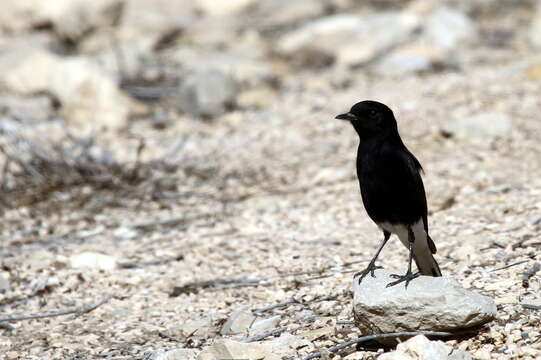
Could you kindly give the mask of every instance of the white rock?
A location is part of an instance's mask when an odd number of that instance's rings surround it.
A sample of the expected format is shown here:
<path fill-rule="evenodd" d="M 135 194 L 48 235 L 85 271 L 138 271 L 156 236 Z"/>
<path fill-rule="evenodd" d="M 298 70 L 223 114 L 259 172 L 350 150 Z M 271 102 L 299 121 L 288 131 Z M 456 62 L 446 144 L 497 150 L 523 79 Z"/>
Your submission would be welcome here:
<path fill-rule="evenodd" d="M 313 21 L 286 35 L 278 41 L 277 50 L 284 55 L 297 57 L 306 56 L 304 60 L 309 62 L 311 58 L 317 55 L 334 59 L 341 65 L 352 65 L 365 63 L 396 45 L 404 42 L 409 39 L 413 31 L 418 27 L 419 19 L 415 15 L 404 12 L 382 12 L 373 15 L 359 16 L 348 14 L 333 15 Z M 386 31 L 374 31 L 375 28 L 382 28 Z"/>
<path fill-rule="evenodd" d="M 91 1 L 83 0 L 72 0 L 70 5 L 58 16 L 53 21 L 53 25 L 55 32 L 64 38 L 75 41 L 95 29 L 105 27 L 109 27 L 116 23 L 122 10 L 122 2 L 119 0 L 95 0 Z"/>
<path fill-rule="evenodd" d="M 345 14 L 341 14 L 323 18 L 310 22 L 296 30 L 288 34 L 281 39 L 278 45 L 278 50 L 287 54 L 294 54 L 307 47 L 312 46 L 316 48 L 321 48 L 321 51 L 333 53 L 334 51 L 332 41 L 336 45 L 349 40 L 354 37 L 355 33 L 362 28 L 362 21 L 358 16 Z M 313 39 L 318 39 L 317 43 Z"/>
<path fill-rule="evenodd" d="M 29 97 L 23 97 L 7 95 L 0 97 L 0 107 L 6 115 L 21 122 L 26 124 L 41 123 L 47 121 L 53 112 L 53 105 L 50 97 L 45 95 L 40 95 Z"/>
<path fill-rule="evenodd" d="M 10 290 L 10 284 L 9 279 L 5 274 L 0 272 L 0 294 L 1 294 Z"/>
<path fill-rule="evenodd" d="M 389 276 L 394 273 L 402 273 L 403 271 L 392 271 L 380 269 L 375 272 L 376 277 L 366 276 L 359 285 L 356 277 L 353 281 L 354 291 L 353 310 L 355 321 L 364 335 L 422 330 L 439 331 L 456 331 L 484 324 L 494 319 L 496 314 L 496 306 L 490 297 L 483 296 L 463 288 L 458 282 L 449 277 L 435 277 L 421 276 L 411 281 L 406 289 L 403 283 L 387 288 L 387 284 L 394 280 Z M 385 341 L 391 343 L 396 340 Z"/>
<path fill-rule="evenodd" d="M 129 112 L 131 101 L 118 89 L 117 85 L 94 64 L 84 58 L 61 58 L 44 50 L 20 49 L 9 53 L 0 55 L 0 87 L 18 94 L 27 95 L 39 92 L 49 93 L 58 99 L 61 105 L 61 112 L 66 121 L 70 124 L 78 126 L 90 125 L 115 129 L 125 126 Z"/>
<path fill-rule="evenodd" d="M 255 3 L 255 0 L 229 0 L 225 1 L 205 0 L 196 0 L 197 7 L 206 14 L 216 16 L 232 15 L 240 12 L 244 10 Z"/>
<path fill-rule="evenodd" d="M 312 330 L 311 330 L 298 334 L 299 337 L 312 341 L 314 341 L 319 338 L 324 338 L 332 336 L 336 334 L 336 328 L 333 326 L 328 326 L 320 328 Z"/>
<path fill-rule="evenodd" d="M 43 250 L 39 250 L 29 254 L 25 261 L 25 265 L 33 271 L 37 273 L 39 270 L 50 268 L 53 264 L 55 260 L 55 256 L 49 251 Z"/>
<path fill-rule="evenodd" d="M 143 359 L 146 360 L 195 360 L 197 357 L 197 351 L 192 349 L 178 349 L 166 350 L 160 349 L 146 354 Z"/>
<path fill-rule="evenodd" d="M 398 345 L 397 350 L 389 353 L 383 354 L 378 357 L 379 360 L 470 360 L 473 358 L 468 353 L 462 350 L 452 348 L 441 341 L 431 341 L 422 335 L 418 335 Z"/>
<path fill-rule="evenodd" d="M 258 0 L 257 7 L 252 15 L 255 20 L 254 27 L 261 29 L 277 28 L 304 23 L 306 20 L 316 18 L 325 12 L 326 4 L 319 0 Z"/>
<path fill-rule="evenodd" d="M 359 33 L 355 35 L 353 41 L 349 41 L 342 45 L 337 54 L 337 63 L 341 65 L 358 65 L 366 63 L 387 52 L 391 49 L 410 40 L 414 31 L 419 27 L 419 18 L 413 14 L 406 12 L 381 12 L 379 13 L 362 18 L 362 28 L 358 29 Z M 374 31 L 374 29 L 385 29 L 385 31 Z"/>
<path fill-rule="evenodd" d="M 170 59 L 178 64 L 182 72 L 189 73 L 201 71 L 201 72 L 213 70 L 221 72 L 233 78 L 235 82 L 243 85 L 252 86 L 267 82 L 275 78 L 275 74 L 269 65 L 255 55 L 242 52 L 228 52 L 204 51 L 182 48 L 171 55 Z"/>
<path fill-rule="evenodd" d="M 287 333 L 284 333 L 279 337 L 273 340 L 264 342 L 263 343 L 271 348 L 273 354 L 280 356 L 281 359 L 296 353 L 296 349 L 300 349 L 302 348 L 308 351 L 313 348 L 313 344 L 309 341 Z"/>
<path fill-rule="evenodd" d="M 30 0 L 22 1 L 2 1 L 2 9 L 0 12 L 0 30 L 3 29 L 16 32 L 30 29 L 36 26 L 47 24 L 63 14 L 76 0 L 58 0 L 52 1 Z"/>
<path fill-rule="evenodd" d="M 95 65 L 88 60 L 77 58 L 73 58 L 60 61 L 59 65 L 63 70 L 53 74 L 50 85 L 50 89 L 58 98 L 62 106 L 61 112 L 70 124 L 78 126 L 90 125 L 94 121 L 96 126 L 117 129 L 126 126 L 131 102 L 118 88 L 116 84 Z"/>
<path fill-rule="evenodd" d="M 228 319 L 224 324 L 221 330 L 221 334 L 226 335 L 236 334 L 246 332 L 251 326 L 255 320 L 255 316 L 251 312 L 243 310 L 237 310 L 232 313 Z"/>
<path fill-rule="evenodd" d="M 117 240 L 123 240 L 132 239 L 138 236 L 139 235 L 138 231 L 132 228 L 128 227 L 119 227 L 113 231 L 113 235 L 116 241 Z"/>
<path fill-rule="evenodd" d="M 211 318 L 202 318 L 184 322 L 180 324 L 175 324 L 168 328 L 169 333 L 173 336 L 185 338 L 186 337 L 194 336 L 208 337 L 215 334 L 215 330 L 213 326 Z"/>
<path fill-rule="evenodd" d="M 182 48 L 186 48 L 187 43 L 199 50 L 204 50 L 210 53 L 213 48 L 217 54 L 221 50 L 247 48 L 250 50 L 259 50 L 262 54 L 265 50 L 266 41 L 262 40 L 260 35 L 250 29 L 246 32 L 239 34 L 239 28 L 248 26 L 240 20 L 246 18 L 243 16 L 230 16 L 216 17 L 210 16 L 201 18 L 189 25 L 189 27 L 184 27 L 181 36 L 182 42 L 177 42 L 177 45 Z M 204 61 L 211 60 L 205 58 L 199 58 Z M 259 39 L 259 41 L 252 41 L 248 39 Z"/>
<path fill-rule="evenodd" d="M 500 136 L 509 136 L 512 128 L 512 119 L 507 115 L 503 113 L 489 112 L 472 116 L 449 120 L 442 125 L 441 132 L 445 135 L 454 136 L 463 139 L 491 139 Z"/>
<path fill-rule="evenodd" d="M 244 91 L 237 96 L 236 103 L 240 108 L 247 109 L 261 109 L 270 107 L 272 104 L 278 100 L 278 95 L 276 91 L 267 87 L 259 87 Z"/>
<path fill-rule="evenodd" d="M 115 258 L 111 256 L 99 253 L 93 252 L 83 252 L 83 253 L 72 255 L 70 258 L 70 263 L 71 267 L 76 268 L 90 268 L 104 270 L 112 270 L 116 268 L 117 262 Z"/>
<path fill-rule="evenodd" d="M 351 173 L 345 169 L 336 167 L 328 167 L 326 168 L 322 168 L 315 174 L 313 178 L 309 180 L 311 185 L 322 184 L 328 184 L 344 180 L 350 177 Z"/>
<path fill-rule="evenodd" d="M 230 359 L 263 359 L 268 360 L 272 355 L 269 351 L 269 347 L 258 342 L 248 343 L 244 343 L 226 339 L 219 339 L 212 345 L 202 350 L 202 352 L 198 355 L 197 360 L 210 360 L 221 359 L 225 360 Z M 280 359 L 275 357 L 271 359 Z"/>
<path fill-rule="evenodd" d="M 177 99 L 179 110 L 195 115 L 204 116 L 215 116 L 220 115 L 226 112 L 228 106 L 233 103 L 237 92 L 237 87 L 233 78 L 226 73 L 216 70 L 201 70 L 187 75 L 183 80 L 178 91 Z"/>
<path fill-rule="evenodd" d="M 142 36 L 132 29 L 124 27 L 116 30 L 112 33 L 111 29 L 104 28 L 93 32 L 79 41 L 77 44 L 77 53 L 86 56 L 99 66 L 107 75 L 118 82 L 123 78 L 140 78 L 145 65 L 152 53 L 156 40 L 150 36 Z M 116 39 L 113 43 L 111 40 L 112 36 Z M 119 54 L 123 54 L 120 61 Z"/>
<path fill-rule="evenodd" d="M 247 343 L 239 342 L 227 339 L 222 339 L 218 340 L 212 345 L 204 349 L 197 358 L 197 360 L 210 360 L 221 359 L 225 360 L 246 359 L 282 360 L 284 357 L 297 355 L 296 349 L 300 348 L 309 349 L 313 347 L 308 341 L 300 339 L 290 334 L 285 334 L 272 341 Z"/>
<path fill-rule="evenodd" d="M 461 260 L 465 260 L 469 262 L 470 264 L 473 259 L 476 259 L 479 255 L 478 256 L 479 248 L 472 244 L 464 244 L 452 250 L 451 257 L 454 259 Z"/>
<path fill-rule="evenodd" d="M 305 309 L 295 313 L 293 317 L 294 320 L 306 320 L 311 318 L 315 318 L 316 316 L 314 312 L 311 310 Z"/>
<path fill-rule="evenodd" d="M 376 66 L 376 70 L 382 73 L 388 74 L 390 73 L 397 74 L 426 71 L 429 70 L 436 64 L 444 61 L 443 54 L 435 49 L 430 47 L 418 44 L 412 45 L 408 44 L 395 50 L 390 54 L 382 59 Z"/>
<path fill-rule="evenodd" d="M 406 11 L 412 16 L 424 20 L 419 24 L 420 34 L 413 42 L 409 42 L 392 50 L 390 54 L 385 56 L 374 65 L 375 70 L 383 74 L 400 74 L 425 71 L 431 69 L 435 66 L 447 66 L 452 65 L 456 62 L 455 55 L 455 50 L 460 46 L 471 44 L 477 40 L 478 34 L 475 24 L 469 17 L 456 10 L 441 6 L 437 1 L 429 0 L 413 1 Z"/>
<path fill-rule="evenodd" d="M 119 26 L 132 28 L 143 35 L 158 34 L 177 28 L 182 28 L 191 23 L 196 17 L 196 9 L 194 0 L 131 0 L 125 2 L 122 17 Z"/>
<path fill-rule="evenodd" d="M 428 15 L 423 26 L 423 32 L 421 36 L 421 41 L 426 45 L 442 50 L 451 50 L 464 43 L 473 42 L 477 36 L 476 26 L 470 18 L 459 11 L 444 7 L 435 10 Z"/>
<path fill-rule="evenodd" d="M 6 90 L 14 92 L 23 95 L 28 95 L 47 90 L 50 85 L 52 77 L 55 71 L 59 69 L 60 58 L 46 51 L 27 48 L 22 48 L 6 53 L 0 54 L 0 87 Z"/>
<path fill-rule="evenodd" d="M 532 44 L 536 49 L 541 50 L 541 3 L 538 3 L 536 12 L 533 19 L 529 32 L 529 37 Z"/>
<path fill-rule="evenodd" d="M 251 335 L 258 334 L 271 329 L 276 328 L 279 323 L 281 319 L 281 316 L 277 315 L 269 318 L 266 318 L 256 319 L 252 324 L 250 328 L 250 333 Z"/>

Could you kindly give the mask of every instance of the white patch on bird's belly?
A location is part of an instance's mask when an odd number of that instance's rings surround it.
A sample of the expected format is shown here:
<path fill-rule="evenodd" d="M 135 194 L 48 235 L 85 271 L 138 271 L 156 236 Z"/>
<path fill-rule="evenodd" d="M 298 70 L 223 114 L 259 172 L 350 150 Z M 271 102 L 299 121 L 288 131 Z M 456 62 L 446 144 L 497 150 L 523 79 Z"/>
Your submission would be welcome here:
<path fill-rule="evenodd" d="M 408 227 L 404 224 L 394 224 L 387 222 L 378 223 L 378 225 L 381 229 L 392 233 L 397 235 L 405 247 L 409 248 Z M 422 217 L 416 222 L 411 226 L 413 231 L 415 240 L 414 245 L 415 248 L 420 247 L 428 247 L 427 236 L 424 227 L 424 223 Z"/>

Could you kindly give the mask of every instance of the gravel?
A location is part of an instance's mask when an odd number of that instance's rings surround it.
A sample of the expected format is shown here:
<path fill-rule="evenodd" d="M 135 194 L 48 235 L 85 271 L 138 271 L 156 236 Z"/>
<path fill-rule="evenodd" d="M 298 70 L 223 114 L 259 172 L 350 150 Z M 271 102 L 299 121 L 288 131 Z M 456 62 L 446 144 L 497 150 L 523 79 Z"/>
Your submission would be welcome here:
<path fill-rule="evenodd" d="M 539 295 L 541 291 L 539 272 L 528 278 L 526 288 L 522 279 L 540 259 L 538 235 L 541 229 L 541 131 L 539 117 L 541 87 L 538 52 L 533 47 L 530 30 L 536 13 L 530 2 L 445 1 L 445 6 L 476 23 L 474 43 L 458 42 L 452 52 L 452 61 L 429 52 L 430 67 L 400 72 L 373 71 L 381 59 L 419 44 L 416 30 L 379 55 L 369 65 L 314 58 L 310 68 L 276 52 L 276 41 L 310 23 L 344 12 L 364 18 L 383 13 L 408 11 L 400 1 L 362 2 L 327 0 L 311 10 L 300 0 L 294 2 L 297 10 L 289 12 L 290 2 L 279 2 L 277 14 L 260 10 L 270 1 L 254 2 L 214 15 L 203 13 L 187 0 L 133 1 L 128 1 L 119 22 L 75 36 L 76 45 L 57 38 L 51 25 L 66 10 L 53 2 L 41 2 L 28 11 L 25 6 L 9 5 L 2 14 L 6 21 L 0 28 L 0 50 L 44 33 L 40 53 L 53 54 L 41 57 L 80 71 L 65 82 L 76 89 L 68 92 L 56 81 L 53 93 L 46 76 L 29 80 L 29 71 L 17 78 L 30 82 L 12 82 L 24 90 L 16 94 L 3 86 L 0 95 L 21 106 L 27 99 L 48 97 L 52 106 L 39 106 L 51 112 L 19 123 L 11 111 L 0 109 L 1 131 L 0 148 L 11 149 L 14 130 L 54 144 L 70 158 L 71 146 L 57 142 L 59 124 L 84 122 L 95 129 L 95 141 L 88 144 L 89 157 L 98 146 L 128 169 L 141 170 L 138 183 L 92 182 L 96 174 L 89 173 L 70 186 L 45 188 L 39 197 L 29 196 L 31 180 L 18 177 L 22 164 L 6 163 L 5 153 L 0 150 L 0 168 L 13 175 L 3 182 L 0 200 L 0 265 L 9 287 L 0 296 L 2 316 L 40 315 L 100 304 L 94 310 L 53 317 L 0 323 L 0 352 L 6 359 L 63 358 L 141 358 L 157 350 L 192 349 L 197 352 L 244 335 L 220 335 L 220 328 L 240 308 L 263 318 L 281 317 L 277 326 L 288 330 L 257 341 L 266 352 L 276 339 L 293 339 L 284 349 L 288 356 L 302 357 L 361 336 L 352 321 L 352 274 L 364 267 L 380 242 L 380 233 L 363 210 L 354 169 L 357 140 L 353 132 L 333 117 L 358 100 L 373 99 L 387 103 L 395 112 L 402 138 L 424 166 L 431 236 L 436 243 L 442 272 L 456 279 L 465 289 L 494 298 L 498 314 L 485 330 L 469 338 L 445 339 L 446 346 L 466 351 L 477 359 L 537 359 L 541 356 Z M 160 97 L 162 89 L 178 89 L 180 68 L 170 56 L 189 46 L 202 54 L 248 52 L 266 69 L 257 82 L 241 81 L 231 96 L 257 94 L 245 107 L 221 104 L 206 119 L 181 111 L 171 97 Z M 94 58 L 77 52 L 81 42 L 105 35 L 111 42 L 107 52 L 132 41 L 142 52 L 140 79 L 98 70 Z M 447 121 L 490 113 L 502 114 L 512 120 L 512 130 L 500 136 L 469 139 L 442 136 L 440 129 Z M 406 255 L 400 242 L 391 240 L 378 264 L 390 270 L 406 264 Z M 114 260 L 115 267 L 71 266 L 80 254 L 100 254 Z M 151 102 L 136 102 L 123 90 L 130 84 L 159 90 Z M 30 63 L 9 50 L 10 65 L 18 72 Z M 151 119 L 158 107 L 168 120 L 158 128 Z M 359 349 L 357 358 L 376 356 L 384 350 Z M 88 87 L 77 88 L 76 79 L 88 79 Z M 33 147 L 23 142 L 19 150 L 32 154 Z M 100 92 L 101 108 L 93 107 L 95 94 Z M 14 178 L 23 185 L 12 192 Z M 264 14 L 267 21 L 251 26 Z M 1 72 L 9 80 L 10 67 Z M 70 135 L 77 136 L 77 129 L 69 127 Z M 183 291 L 171 297 L 175 286 Z"/>

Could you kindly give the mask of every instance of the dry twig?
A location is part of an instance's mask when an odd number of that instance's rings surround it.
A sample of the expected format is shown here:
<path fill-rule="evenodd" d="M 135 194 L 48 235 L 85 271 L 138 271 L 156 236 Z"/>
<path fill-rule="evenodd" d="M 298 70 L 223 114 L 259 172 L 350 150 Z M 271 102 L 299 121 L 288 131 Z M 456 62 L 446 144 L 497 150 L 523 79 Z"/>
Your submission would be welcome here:
<path fill-rule="evenodd" d="M 275 328 L 257 335 L 256 335 L 242 339 L 238 340 L 246 343 L 250 342 L 253 342 L 262 340 L 270 336 L 275 336 L 289 330 L 289 328 L 287 327 L 282 327 L 278 328 Z"/>
<path fill-rule="evenodd" d="M 357 261 L 349 262 L 339 265 L 330 265 L 317 269 L 299 272 L 286 273 L 275 276 L 280 278 L 292 276 L 311 275 L 318 274 L 322 277 L 329 277 L 334 275 L 334 273 L 341 273 L 354 272 L 358 270 L 338 270 L 328 275 L 323 273 L 329 270 L 341 268 L 345 268 L 362 263 L 368 262 L 370 260 L 361 260 Z M 308 278 L 307 280 L 317 279 L 321 277 L 314 277 L 312 278 Z"/>
<path fill-rule="evenodd" d="M 86 184 L 101 188 L 122 188 L 136 185 L 148 179 L 149 167 L 136 161 L 136 167 L 131 167 L 118 161 L 112 153 L 96 146 L 94 134 L 84 138 L 77 138 L 68 133 L 61 139 L 54 141 L 50 139 L 27 136 L 15 130 L 9 133 L 6 142 L 0 145 L 0 151 L 9 167 L 4 166 L 2 183 L 4 194 L 15 202 L 39 201 L 47 197 L 49 193 L 67 186 Z"/>
<path fill-rule="evenodd" d="M 510 268 L 511 267 L 519 265 L 531 261 L 529 260 L 524 260 L 522 261 L 521 261 L 514 263 L 498 268 L 494 269 L 488 272 L 494 272 Z"/>
<path fill-rule="evenodd" d="M 183 294 L 194 294 L 198 293 L 202 289 L 206 289 L 210 288 L 215 289 L 220 289 L 234 287 L 238 287 L 257 286 L 266 285 L 265 279 L 258 279 L 240 278 L 235 279 L 216 279 L 203 281 L 191 282 L 185 284 L 180 286 L 175 286 L 169 297 L 175 297 L 179 296 Z"/>
<path fill-rule="evenodd" d="M 12 316 L 0 317 L 0 322 L 17 321 L 25 320 L 38 319 L 61 316 L 65 315 L 74 314 L 79 315 L 90 312 L 94 310 L 98 307 L 109 301 L 111 297 L 107 297 L 99 302 L 95 304 L 88 304 L 83 306 L 79 308 L 64 310 L 56 312 L 47 313 L 31 315 Z"/>
<path fill-rule="evenodd" d="M 151 231 L 157 228 L 168 227 L 173 227 L 186 224 L 199 219 L 205 219 L 214 216 L 214 214 L 197 214 L 190 216 L 172 217 L 174 218 L 165 219 L 137 224 L 130 226 L 131 228 L 144 231 Z"/>
<path fill-rule="evenodd" d="M 292 304 L 300 304 L 300 302 L 294 299 L 289 301 L 275 304 L 271 305 L 258 309 L 254 310 L 254 313 L 259 314 L 272 310 L 286 307 Z"/>
<path fill-rule="evenodd" d="M 527 234 L 523 236 L 522 237 L 518 242 L 517 242 L 512 245 L 512 250 L 514 251 L 518 248 L 523 247 L 524 243 L 531 239 L 534 236 L 531 234 Z"/>
<path fill-rule="evenodd" d="M 523 308 L 527 309 L 534 310 L 541 310 L 541 305 L 537 305 L 531 304 L 522 303 L 520 304 Z"/>
<path fill-rule="evenodd" d="M 313 299 L 309 301 L 304 302 L 293 299 L 289 301 L 281 303 L 279 303 L 267 306 L 253 311 L 255 314 L 259 314 L 272 310 L 280 308 L 286 307 L 293 304 L 308 304 L 316 302 L 327 301 L 332 301 L 337 299 L 340 295 L 330 295 L 328 296 L 320 296 Z"/>
<path fill-rule="evenodd" d="M 167 257 L 159 259 L 144 261 L 136 262 L 134 261 L 122 262 L 118 264 L 120 268 L 131 269 L 136 268 L 140 268 L 146 266 L 160 265 L 172 262 L 184 260 L 184 255 L 180 254 L 179 255 L 172 257 Z"/>
<path fill-rule="evenodd" d="M 365 336 L 333 346 L 325 350 L 331 353 L 336 353 L 354 345 L 365 342 L 373 340 L 409 336 L 423 335 L 427 336 L 444 337 L 458 336 L 462 335 L 474 333 L 474 330 L 468 331 L 456 333 L 450 332 L 428 331 L 404 332 L 371 335 Z M 322 356 L 324 352 L 320 351 L 309 355 L 303 358 L 302 360 L 309 360 L 318 358 Z"/>

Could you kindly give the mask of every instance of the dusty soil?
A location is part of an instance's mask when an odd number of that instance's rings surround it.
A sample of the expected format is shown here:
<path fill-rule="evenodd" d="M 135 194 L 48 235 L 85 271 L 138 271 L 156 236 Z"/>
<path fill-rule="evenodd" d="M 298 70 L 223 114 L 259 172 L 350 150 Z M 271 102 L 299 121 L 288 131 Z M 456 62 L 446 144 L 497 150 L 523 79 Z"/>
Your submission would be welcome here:
<path fill-rule="evenodd" d="M 541 260 L 539 233 L 541 226 L 541 130 L 539 117 L 541 82 L 526 75 L 528 65 L 520 61 L 518 49 L 479 47 L 460 54 L 460 69 L 409 76 L 383 77 L 358 70 L 343 71 L 332 68 L 294 72 L 284 77 L 277 100 L 262 110 L 236 110 L 208 121 L 176 114 L 165 129 L 159 129 L 145 119 L 132 121 L 126 130 L 99 135 L 99 143 L 127 161 L 134 160 L 140 138 L 146 143 L 141 155 L 142 164 L 161 158 L 183 138 L 184 147 L 166 160 L 180 166 L 174 170 L 148 174 L 149 181 L 127 189 L 101 189 L 87 183 L 52 192 L 46 199 L 5 207 L 2 219 L 1 266 L 10 289 L 0 295 L 1 316 L 40 314 L 78 308 L 106 301 L 89 313 L 1 323 L 0 351 L 6 359 L 142 359 L 146 351 L 181 347 L 201 349 L 213 342 L 231 312 L 239 309 L 260 310 L 258 316 L 282 315 L 280 326 L 288 327 L 287 332 L 310 339 L 316 348 L 325 348 L 360 335 L 351 323 L 351 273 L 363 268 L 381 241 L 381 234 L 367 216 L 362 205 L 354 168 L 357 139 L 351 127 L 332 118 L 360 99 L 375 99 L 386 103 L 395 110 L 403 140 L 422 163 L 428 199 L 430 232 L 438 248 L 437 258 L 444 274 L 458 279 L 464 286 L 494 298 L 498 305 L 498 317 L 476 336 L 446 342 L 481 359 L 537 359 L 541 357 L 541 281 L 538 273 L 524 282 L 524 274 Z M 513 118 L 513 129 L 507 136 L 464 140 L 442 136 L 439 128 L 448 120 L 490 111 L 504 112 Z M 405 271 L 408 252 L 394 237 L 380 256 L 380 266 Z M 73 256 L 86 252 L 104 253 L 117 261 L 114 269 L 76 268 L 72 262 Z M 184 336 L 178 329 L 187 321 L 209 318 L 213 326 L 201 335 Z M 181 286 L 207 280 L 219 280 L 207 286 Z M 302 310 L 312 310 L 316 317 L 295 317 Z M 378 353 L 364 349 L 354 354 L 358 358 Z M 307 332 L 322 328 L 321 337 Z M 264 308 L 295 300 L 283 306 Z M 299 357 L 309 350 L 299 349 Z"/>
<path fill-rule="evenodd" d="M 182 339 L 164 336 L 169 329 L 188 320 L 210 317 L 218 327 L 235 308 L 257 309 L 294 299 L 300 303 L 265 312 L 283 315 L 282 324 L 296 334 L 351 318 L 350 293 L 351 271 L 362 268 L 382 237 L 363 210 L 354 173 L 356 138 L 352 129 L 332 117 L 357 99 L 375 98 L 384 100 L 396 109 L 403 138 L 425 167 L 425 180 L 429 201 L 431 234 L 438 247 L 438 259 L 444 273 L 460 280 L 466 286 L 493 297 L 499 303 L 497 320 L 476 337 L 451 342 L 480 358 L 536 358 L 540 355 L 539 310 L 524 309 L 520 304 L 539 304 L 540 277 L 531 277 L 528 288 L 523 287 L 523 273 L 540 260 L 538 234 L 541 223 L 540 129 L 538 125 L 539 85 L 506 76 L 505 69 L 491 67 L 461 74 L 435 75 L 417 79 L 377 82 L 355 73 L 353 85 L 344 90 L 302 88 L 303 81 L 296 80 L 271 110 L 254 113 L 234 113 L 209 123 L 182 118 L 166 131 L 154 130 L 144 123 L 135 123 L 129 133 L 145 138 L 156 153 L 188 132 L 201 151 L 196 154 L 207 159 L 218 168 L 212 178 L 197 186 L 197 181 L 186 175 L 173 178 L 177 189 L 159 199 L 138 198 L 137 194 L 120 198 L 105 192 L 93 192 L 82 204 L 76 200 L 85 189 L 74 189 L 56 194 L 47 202 L 9 210 L 4 214 L 3 267 L 9 273 L 12 291 L 4 295 L 5 311 L 10 314 L 36 314 L 91 304 L 110 296 L 110 300 L 88 314 L 15 322 L 12 330 L 3 334 L 2 346 L 8 358 L 41 358 L 140 357 L 146 350 L 184 346 L 200 348 L 212 341 L 213 336 Z M 501 108 L 513 114 L 514 128 L 507 138 L 471 144 L 441 137 L 438 128 L 442 122 L 477 108 Z M 139 268 L 119 268 L 107 271 L 74 269 L 68 264 L 70 256 L 86 251 L 102 252 L 124 262 L 142 262 Z M 219 285 L 171 297 L 173 288 L 196 280 L 245 279 L 259 280 L 260 286 Z M 407 251 L 394 239 L 384 251 L 380 261 L 385 268 L 405 269 Z M 314 340 L 316 347 L 329 346 L 355 335 L 354 330 L 334 333 Z M 318 320 L 305 323 L 294 320 L 293 315 L 303 308 L 316 312 Z M 338 294 L 334 301 L 310 302 L 311 298 Z M 170 257 L 178 259 L 155 265 L 143 263 Z M 152 226 L 144 224 L 178 218 L 175 222 Z M 47 284 L 34 295 L 33 285 Z M 129 148 L 126 134 L 119 139 Z M 14 298 L 26 300 L 14 305 Z"/>

